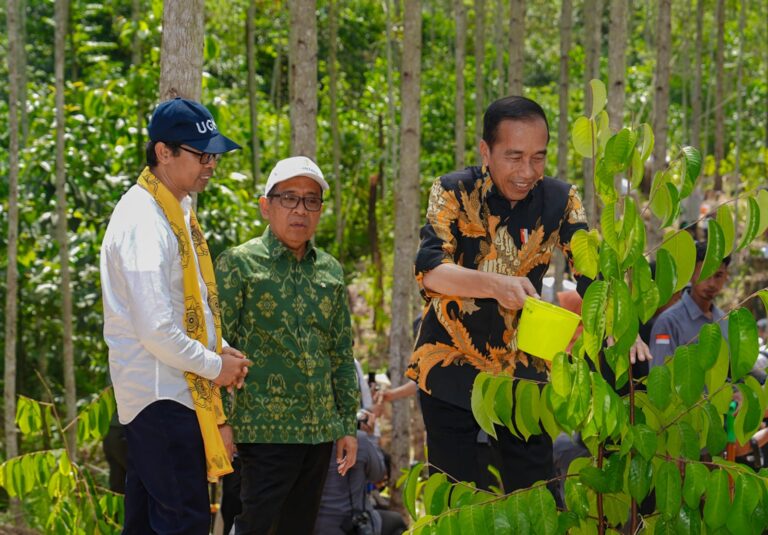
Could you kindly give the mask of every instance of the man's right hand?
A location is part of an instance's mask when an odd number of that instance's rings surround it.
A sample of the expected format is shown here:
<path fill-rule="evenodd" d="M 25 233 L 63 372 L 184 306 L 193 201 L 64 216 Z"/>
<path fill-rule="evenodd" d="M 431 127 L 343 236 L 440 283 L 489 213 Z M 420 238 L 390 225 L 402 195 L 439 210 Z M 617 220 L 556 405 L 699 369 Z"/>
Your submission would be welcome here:
<path fill-rule="evenodd" d="M 220 386 L 242 388 L 248 369 L 253 363 L 249 360 L 239 351 L 231 347 L 224 347 L 220 355 L 222 363 L 220 374 L 212 381 Z"/>
<path fill-rule="evenodd" d="M 493 296 L 499 303 L 503 307 L 512 310 L 519 310 L 523 308 L 526 297 L 531 296 L 538 299 L 539 296 L 528 277 L 507 276 L 498 274 L 495 280 Z"/>

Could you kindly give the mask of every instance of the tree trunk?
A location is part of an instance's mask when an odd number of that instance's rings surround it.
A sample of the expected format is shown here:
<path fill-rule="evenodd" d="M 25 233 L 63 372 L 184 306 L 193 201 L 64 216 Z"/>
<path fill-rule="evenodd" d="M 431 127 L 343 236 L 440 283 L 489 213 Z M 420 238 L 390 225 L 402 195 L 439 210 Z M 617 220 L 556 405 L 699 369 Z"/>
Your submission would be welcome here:
<path fill-rule="evenodd" d="M 560 23 L 560 56 L 559 95 L 558 142 L 557 168 L 558 178 L 568 181 L 569 119 L 568 115 L 569 93 L 569 57 L 571 45 L 572 21 L 572 0 L 563 0 L 561 4 Z"/>
<path fill-rule="evenodd" d="M 740 4 L 739 25 L 739 49 L 737 69 L 737 90 L 736 94 L 737 106 L 734 168 L 736 183 L 741 184 L 741 168 L 740 170 L 742 147 L 742 124 L 743 102 L 743 66 L 744 50 L 746 13 L 748 8 L 749 0 L 742 0 Z"/>
<path fill-rule="evenodd" d="M 203 50 L 204 42 L 204 0 L 164 0 L 163 9 L 163 27 L 161 48 L 160 89 L 160 102 L 179 96 L 200 102 L 202 90 Z"/>
<path fill-rule="evenodd" d="M 415 287 L 412 264 L 418 243 L 419 199 L 420 112 L 421 42 L 421 30 L 422 20 L 420 0 L 405 0 L 404 13 L 404 40 L 402 60 L 401 95 L 402 102 L 400 152 L 401 156 L 398 186 L 395 190 L 395 227 L 392 302 L 392 316 L 389 359 L 393 388 L 403 383 L 405 369 L 412 350 L 411 316 Z M 392 473 L 397 474 L 409 465 L 409 408 L 407 403 L 396 403 L 393 408 L 392 461 Z M 397 509 L 402 509 L 401 493 L 392 486 L 392 497 Z"/>
<path fill-rule="evenodd" d="M 475 0 L 475 21 L 476 25 L 475 30 L 474 48 L 475 62 L 475 138 L 472 144 L 479 151 L 479 142 L 482 137 L 482 123 L 485 105 L 484 74 L 485 48 L 485 0 Z M 479 159 L 479 152 L 477 152 L 477 156 Z"/>
<path fill-rule="evenodd" d="M 66 185 L 65 142 L 65 98 L 64 75 L 67 29 L 69 13 L 69 0 L 56 0 L 55 7 L 55 66 L 56 180 L 56 237 L 58 242 L 61 274 L 60 285 L 62 304 L 63 342 L 62 346 L 66 413 L 67 423 L 74 421 L 77 415 L 74 361 L 72 295 L 70 269 L 70 257 L 68 243 L 68 228 Z M 70 458 L 75 460 L 77 456 L 76 443 L 77 425 L 72 425 L 66 436 L 67 447 Z"/>
<path fill-rule="evenodd" d="M 524 67 L 525 35 L 525 0 L 510 0 L 510 15 L 509 56 L 509 73 L 508 82 L 509 94 L 514 95 L 523 95 Z"/>
<path fill-rule="evenodd" d="M 342 208 L 342 183 L 340 174 L 341 146 L 338 120 L 337 99 L 338 80 L 337 65 L 337 19 L 338 15 L 335 0 L 329 0 L 330 54 L 328 67 L 330 82 L 329 92 L 330 100 L 330 117 L 332 140 L 333 173 L 334 179 L 335 235 L 335 241 L 339 256 L 342 259 L 344 226 L 345 220 Z"/>
<path fill-rule="evenodd" d="M 455 73 L 456 79 L 454 127 L 455 141 L 455 167 L 462 170 L 465 166 L 465 131 L 466 127 L 464 98 L 465 98 L 464 70 L 465 64 L 466 20 L 466 14 L 463 0 L 454 0 L 455 34 Z"/>
<path fill-rule="evenodd" d="M 657 56 L 655 78 L 654 113 L 653 128 L 655 136 L 655 143 L 653 151 L 653 158 L 652 171 L 655 172 L 665 167 L 666 163 L 669 97 L 670 61 L 671 48 L 670 44 L 671 22 L 671 0 L 660 0 L 658 7 L 658 13 L 656 37 L 656 48 Z"/>
<path fill-rule="evenodd" d="M 585 54 L 585 84 L 584 94 L 585 110 L 591 113 L 591 90 L 589 84 L 592 79 L 600 78 L 600 59 L 601 25 L 603 9 L 603 0 L 585 0 L 583 8 L 583 17 L 586 23 L 584 32 Z M 585 158 L 583 162 L 584 190 L 584 204 L 590 228 L 596 227 L 598 219 L 592 160 Z"/>
<path fill-rule="evenodd" d="M 694 147 L 701 149 L 702 142 L 701 137 L 702 107 L 702 63 L 703 41 L 703 28 L 704 0 L 698 0 L 696 10 L 696 32 L 693 63 L 694 65 L 694 79 L 691 94 L 691 142 Z"/>
<path fill-rule="evenodd" d="M 716 60 L 716 86 L 715 109 L 715 145 L 714 149 L 715 163 L 714 191 L 722 191 L 722 179 L 720 167 L 725 155 L 725 89 L 724 66 L 724 55 L 725 7 L 725 0 L 717 0 L 717 15 L 716 19 L 717 29 Z"/>
<path fill-rule="evenodd" d="M 260 177 L 260 147 L 258 125 L 258 112 L 256 79 L 255 36 L 254 21 L 257 14 L 256 7 L 256 0 L 250 0 L 246 14 L 246 35 L 247 75 L 248 96 L 250 115 L 251 145 L 251 166 L 253 186 L 254 192 L 258 191 L 258 184 Z"/>
<path fill-rule="evenodd" d="M 609 81 L 607 109 L 610 121 L 610 127 L 613 132 L 617 132 L 623 127 L 623 116 L 625 97 L 625 86 L 627 31 L 628 14 L 627 9 L 627 0 L 611 0 L 610 9 L 609 52 L 609 71 L 608 75 Z"/>
<path fill-rule="evenodd" d="M 505 13 L 506 0 L 497 0 L 496 11 L 496 15 L 494 19 L 494 26 L 493 33 L 494 37 L 495 59 L 495 70 L 496 74 L 494 84 L 496 98 L 500 98 L 507 94 L 505 84 L 504 51 L 504 47 L 505 40 L 504 29 L 505 25 L 502 23 L 506 20 Z"/>
<path fill-rule="evenodd" d="M 397 137 L 398 127 L 396 119 L 395 96 L 395 87 L 394 76 L 396 49 L 397 44 L 393 36 L 393 22 L 391 0 L 384 0 L 386 32 L 387 90 L 387 112 L 388 120 L 387 151 L 385 154 L 387 161 L 384 172 L 380 177 L 380 182 L 379 195 L 386 195 L 387 175 L 389 172 L 393 177 L 397 175 L 398 170 L 397 155 Z M 394 3 L 399 4 L 399 0 Z"/>
<path fill-rule="evenodd" d="M 382 359 L 385 353 L 384 326 L 384 297 L 383 264 L 378 234 L 377 204 L 379 194 L 378 190 L 381 179 L 385 171 L 384 158 L 379 158 L 378 174 L 371 175 L 369 182 L 368 217 L 368 240 L 370 245 L 371 259 L 374 268 L 373 281 L 373 326 L 376 337 L 375 345 L 376 349 L 372 359 L 372 366 L 379 368 L 386 364 Z M 379 149 L 383 153 L 385 149 L 383 117 L 379 114 L 378 121 L 379 130 L 378 141 Z"/>
<path fill-rule="evenodd" d="M 291 156 L 301 155 L 316 160 L 317 104 L 317 56 L 318 50 L 317 33 L 316 0 L 290 0 L 290 81 L 292 87 L 290 112 L 291 124 Z"/>
<path fill-rule="evenodd" d="M 8 194 L 8 226 L 4 349 L 4 417 L 5 459 L 9 459 L 18 455 L 18 447 L 15 418 L 16 412 L 16 368 L 17 316 L 18 268 L 17 261 L 19 216 L 18 201 L 19 153 L 20 140 L 19 135 L 19 117 L 21 80 L 19 59 L 21 55 L 17 48 L 23 47 L 20 26 L 18 0 L 8 0 L 6 15 L 8 41 L 9 107 L 8 111 L 9 145 Z"/>

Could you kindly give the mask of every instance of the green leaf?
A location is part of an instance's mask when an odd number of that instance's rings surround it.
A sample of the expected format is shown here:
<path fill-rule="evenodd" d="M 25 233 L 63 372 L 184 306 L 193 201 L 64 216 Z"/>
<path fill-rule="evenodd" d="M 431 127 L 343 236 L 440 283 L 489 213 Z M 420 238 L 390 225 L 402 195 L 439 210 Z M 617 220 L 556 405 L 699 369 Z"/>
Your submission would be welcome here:
<path fill-rule="evenodd" d="M 724 338 L 721 338 L 720 344 L 720 348 L 717 359 L 714 366 L 709 369 L 705 374 L 705 382 L 708 392 L 711 394 L 718 391 L 725 382 L 728 374 L 729 366 L 729 353 L 728 344 Z"/>
<path fill-rule="evenodd" d="M 639 454 L 649 461 L 653 458 L 657 450 L 657 433 L 645 424 L 640 423 L 632 426 L 633 440 L 634 447 Z"/>
<path fill-rule="evenodd" d="M 713 530 L 725 525 L 730 507 L 728 476 L 724 469 L 716 469 L 710 473 L 706 493 L 706 498 L 704 508 L 704 520 L 708 527 Z"/>
<path fill-rule="evenodd" d="M 641 153 L 637 148 L 633 151 L 630 170 L 630 183 L 632 189 L 635 189 L 641 184 L 644 177 L 644 161 L 642 158 Z"/>
<path fill-rule="evenodd" d="M 596 336 L 602 336 L 605 328 L 605 313 L 608 297 L 609 284 L 605 281 L 594 280 L 589 286 L 585 294 L 582 305 L 582 320 L 585 331 Z"/>
<path fill-rule="evenodd" d="M 708 235 L 706 252 L 701 271 L 697 282 L 703 281 L 709 278 L 719 269 L 723 262 L 725 256 L 725 240 L 723 231 L 719 224 L 714 219 L 709 219 L 708 224 Z"/>
<path fill-rule="evenodd" d="M 753 532 L 755 527 L 752 521 L 752 515 L 759 499 L 761 490 L 757 483 L 752 475 L 736 474 L 734 477 L 734 498 L 731 510 L 726 520 L 726 524 L 731 533 L 746 534 Z"/>
<path fill-rule="evenodd" d="M 724 252 L 725 256 L 729 255 L 733 250 L 735 235 L 735 229 L 733 213 L 729 205 L 721 205 L 716 214 L 716 220 L 723 232 L 724 244 Z"/>
<path fill-rule="evenodd" d="M 633 265 L 631 278 L 632 282 L 632 299 L 639 313 L 641 323 L 646 323 L 655 313 L 659 305 L 660 294 L 656 285 L 653 281 L 650 266 L 645 257 L 641 255 Z"/>
<path fill-rule="evenodd" d="M 683 167 L 683 183 L 681 189 L 681 198 L 687 197 L 693 190 L 701 170 L 702 161 L 701 154 L 695 147 L 685 146 L 682 150 L 685 165 Z"/>
<path fill-rule="evenodd" d="M 526 441 L 533 434 L 540 434 L 541 430 L 538 424 L 540 411 L 540 393 L 537 385 L 528 381 L 522 380 L 518 380 L 516 389 L 515 400 L 515 417 L 517 426 Z"/>
<path fill-rule="evenodd" d="M 757 195 L 756 201 L 759 207 L 760 211 L 760 221 L 758 229 L 757 235 L 762 235 L 768 227 L 768 191 L 762 188 Z"/>
<path fill-rule="evenodd" d="M 553 441 L 557 438 L 562 431 L 554 416 L 554 410 L 549 401 L 550 399 L 550 395 L 549 391 L 552 387 L 551 384 L 547 384 L 542 391 L 540 409 L 541 409 L 540 416 L 541 424 L 547 434 L 551 437 Z"/>
<path fill-rule="evenodd" d="M 590 117 L 593 119 L 597 117 L 600 112 L 604 109 L 607 101 L 606 96 L 606 88 L 602 81 L 597 79 L 592 79 L 590 82 L 590 86 L 592 98 L 592 112 Z"/>
<path fill-rule="evenodd" d="M 659 292 L 659 306 L 666 305 L 674 292 L 677 285 L 677 269 L 673 257 L 667 250 L 658 249 L 656 259 L 656 277 L 655 281 Z"/>
<path fill-rule="evenodd" d="M 613 305 L 613 331 L 608 333 L 617 338 L 622 336 L 630 327 L 632 320 L 636 317 L 634 312 L 629 289 L 626 284 L 622 279 L 617 277 L 610 282 L 610 294 Z M 635 336 L 631 342 L 634 343 Z"/>
<path fill-rule="evenodd" d="M 763 303 L 765 311 L 768 315 L 768 290 L 763 289 L 758 291 L 757 294 L 759 296 Z"/>
<path fill-rule="evenodd" d="M 418 484 L 418 479 L 424 465 L 423 463 L 419 462 L 408 470 L 403 493 L 404 504 L 409 513 L 414 520 L 417 520 L 416 499 L 416 495 Z"/>
<path fill-rule="evenodd" d="M 604 245 L 600 247 L 599 256 L 599 268 L 605 279 L 617 278 L 620 276 L 618 259 L 614 250 L 610 246 Z"/>
<path fill-rule="evenodd" d="M 722 416 L 711 402 L 704 405 L 704 410 L 709 422 L 709 427 L 707 435 L 707 449 L 711 455 L 719 455 L 725 449 L 727 442 L 727 436 L 723 424 Z"/>
<path fill-rule="evenodd" d="M 735 431 L 738 442 L 743 444 L 748 442 L 751 437 L 758 429 L 762 420 L 763 411 L 760 405 L 760 399 L 753 389 L 744 385 L 740 384 L 737 387 L 742 395 L 741 405 L 735 419 Z"/>
<path fill-rule="evenodd" d="M 474 494 L 472 488 L 466 485 L 459 484 L 461 485 L 454 485 L 449 494 L 449 508 L 458 508 L 470 503 Z"/>
<path fill-rule="evenodd" d="M 531 523 L 528 516 L 529 506 L 528 499 L 529 493 L 517 493 L 511 495 L 505 502 L 509 520 L 510 528 L 509 533 L 531 533 Z"/>
<path fill-rule="evenodd" d="M 36 401 L 21 394 L 18 398 L 16 410 L 16 422 L 21 432 L 26 435 L 38 431 L 42 428 L 42 410 L 40 404 Z"/>
<path fill-rule="evenodd" d="M 579 476 L 580 482 L 597 492 L 602 493 L 606 493 L 611 492 L 611 485 L 603 471 L 596 467 L 588 466 L 581 469 Z"/>
<path fill-rule="evenodd" d="M 670 189 L 666 187 L 670 182 L 665 182 L 664 173 L 659 171 L 652 187 L 652 196 L 650 206 L 652 213 L 662 222 L 662 226 L 667 226 L 666 221 L 673 212 L 673 201 Z"/>
<path fill-rule="evenodd" d="M 497 390 L 495 398 L 495 411 L 502 423 L 504 425 L 509 429 L 512 434 L 518 438 L 521 438 L 519 434 L 515 428 L 512 420 L 513 410 L 512 381 L 510 377 L 507 382 Z"/>
<path fill-rule="evenodd" d="M 677 272 L 677 282 L 674 288 L 674 291 L 682 290 L 691 279 L 695 268 L 696 260 L 696 250 L 694 241 L 690 234 L 685 231 L 678 231 L 666 240 L 662 248 L 670 253 L 674 261 Z"/>
<path fill-rule="evenodd" d="M 618 242 L 618 235 L 616 229 L 615 217 L 616 203 L 608 203 L 603 209 L 601 215 L 601 227 L 603 238 L 608 245 L 615 251 L 618 251 L 619 247 Z"/>
<path fill-rule="evenodd" d="M 701 497 L 708 483 L 709 470 L 703 465 L 699 463 L 686 463 L 685 474 L 685 478 L 683 486 L 683 497 L 687 505 L 691 508 L 698 509 Z"/>
<path fill-rule="evenodd" d="M 752 196 L 747 199 L 748 203 L 748 213 L 746 222 L 744 232 L 737 248 L 737 250 L 741 250 L 751 243 L 757 235 L 761 222 L 761 215 L 760 208 L 757 202 Z"/>
<path fill-rule="evenodd" d="M 672 363 L 674 371 L 674 378 L 675 388 L 685 405 L 690 408 L 700 399 L 704 386 L 704 372 L 698 363 L 698 358 L 695 352 L 691 346 L 678 346 L 672 359 Z"/>
<path fill-rule="evenodd" d="M 571 134 L 574 148 L 579 155 L 584 158 L 593 158 L 597 151 L 597 126 L 594 120 L 583 116 L 577 119 L 574 123 Z"/>
<path fill-rule="evenodd" d="M 670 371 L 667 365 L 655 366 L 651 368 L 647 381 L 648 389 L 647 391 L 649 399 L 654 406 L 661 410 L 665 410 L 670 401 L 672 389 L 672 380 Z"/>
<path fill-rule="evenodd" d="M 492 376 L 486 373 L 482 372 L 476 376 L 471 395 L 471 407 L 475 419 L 483 430 L 491 436 L 496 437 L 496 433 L 493 422 L 487 413 L 484 401 L 484 396 L 485 388 Z"/>
<path fill-rule="evenodd" d="M 653 472 L 651 463 L 642 456 L 633 456 L 630 462 L 628 477 L 628 487 L 630 495 L 637 501 L 640 502 L 647 496 L 650 490 Z"/>
<path fill-rule="evenodd" d="M 587 364 L 584 360 L 577 360 L 573 365 L 575 369 L 573 376 L 573 388 L 567 404 L 567 418 L 571 429 L 575 429 L 586 417 L 591 406 L 591 382 L 589 368 Z"/>
<path fill-rule="evenodd" d="M 670 210 L 666 218 L 663 223 L 663 227 L 671 226 L 679 214 L 680 210 L 680 198 L 679 193 L 675 185 L 669 182 L 663 186 L 667 189 L 670 202 Z"/>
<path fill-rule="evenodd" d="M 685 503 L 681 508 L 678 516 L 675 522 L 675 529 L 676 535 L 700 535 L 702 531 L 702 522 L 698 507 L 694 508 L 689 508 Z"/>
<path fill-rule="evenodd" d="M 654 136 L 652 128 L 646 122 L 640 125 L 642 129 L 642 143 L 641 158 L 644 163 L 647 160 L 651 154 L 654 146 Z"/>
<path fill-rule="evenodd" d="M 682 482 L 679 470 L 674 463 L 667 461 L 662 461 L 658 470 L 656 478 L 656 506 L 666 519 L 672 519 L 678 515 L 681 504 L 681 490 Z"/>
<path fill-rule="evenodd" d="M 611 399 L 608 391 L 609 387 L 605 380 L 598 374 L 591 374 L 593 382 L 592 410 L 593 416 L 593 420 L 599 432 L 599 440 L 604 440 L 611 433 L 606 428 L 606 419 L 611 407 Z"/>
<path fill-rule="evenodd" d="M 570 477 L 565 480 L 565 495 L 566 505 L 569 511 L 575 512 L 580 519 L 586 519 L 589 512 L 589 501 L 587 492 L 587 488 L 578 478 Z"/>
<path fill-rule="evenodd" d="M 700 456 L 699 439 L 697 433 L 689 423 L 685 421 L 681 421 L 675 426 L 679 435 L 681 442 L 681 453 L 686 459 L 693 460 L 699 460 Z"/>
<path fill-rule="evenodd" d="M 594 228 L 588 232 L 582 229 L 575 232 L 571 240 L 571 249 L 574 259 L 574 267 L 580 273 L 592 279 L 597 277 L 599 262 L 598 250 L 599 244 L 599 235 Z"/>
<path fill-rule="evenodd" d="M 554 535 L 557 531 L 557 513 L 556 504 L 554 498 L 545 485 L 541 485 L 529 491 L 528 505 L 529 509 L 528 514 L 535 533 L 543 535 Z"/>
<path fill-rule="evenodd" d="M 571 391 L 571 370 L 567 355 L 560 351 L 553 359 L 550 377 L 550 383 L 555 393 L 565 398 Z"/>
<path fill-rule="evenodd" d="M 705 323 L 700 329 L 698 337 L 698 362 L 701 368 L 706 371 L 713 367 L 717 361 L 718 356 L 721 345 L 722 337 L 721 330 L 719 324 L 713 323 Z"/>
<path fill-rule="evenodd" d="M 487 507 L 480 505 L 462 507 L 458 512 L 458 525 L 460 533 L 476 534 L 493 532 L 493 523 L 486 513 Z"/>
<path fill-rule="evenodd" d="M 422 493 L 422 497 L 426 513 L 432 515 L 438 515 L 446 509 L 447 505 L 448 494 L 451 486 L 447 481 L 447 476 L 441 471 L 430 476 L 423 488 Z"/>
<path fill-rule="evenodd" d="M 728 325 L 728 340 L 731 358 L 731 377 L 733 381 L 737 381 L 751 370 L 757 358 L 759 349 L 757 327 L 753 314 L 747 308 L 741 307 L 729 314 Z"/>
<path fill-rule="evenodd" d="M 503 376 L 493 376 L 484 384 L 483 401 L 485 412 L 494 424 L 503 425 L 505 424 L 500 418 L 495 409 L 495 401 L 496 395 L 500 387 L 507 386 L 510 382 L 510 378 Z"/>

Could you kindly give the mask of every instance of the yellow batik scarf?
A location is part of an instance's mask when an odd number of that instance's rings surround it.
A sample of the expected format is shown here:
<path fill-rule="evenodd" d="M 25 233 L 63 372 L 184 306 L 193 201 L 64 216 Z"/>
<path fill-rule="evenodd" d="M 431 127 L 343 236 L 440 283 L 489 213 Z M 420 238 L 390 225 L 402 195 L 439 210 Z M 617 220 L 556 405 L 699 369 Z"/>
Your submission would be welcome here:
<path fill-rule="evenodd" d="M 196 267 L 181 205 L 177 199 L 157 177 L 146 167 L 142 172 L 137 183 L 150 193 L 163 211 L 177 239 L 183 272 L 183 283 L 185 302 L 185 320 L 186 334 L 207 347 L 207 333 L 201 295 Z M 185 377 L 189 385 L 204 443 L 208 478 L 212 481 L 233 471 L 217 426 L 225 422 L 220 390 L 213 382 L 190 372 L 185 372 Z M 216 352 L 221 354 L 222 342 L 220 312 L 214 272 L 208 248 L 193 210 L 190 219 L 191 234 L 198 260 L 199 268 L 208 291 L 208 303 L 214 318 L 215 330 L 217 337 Z"/>

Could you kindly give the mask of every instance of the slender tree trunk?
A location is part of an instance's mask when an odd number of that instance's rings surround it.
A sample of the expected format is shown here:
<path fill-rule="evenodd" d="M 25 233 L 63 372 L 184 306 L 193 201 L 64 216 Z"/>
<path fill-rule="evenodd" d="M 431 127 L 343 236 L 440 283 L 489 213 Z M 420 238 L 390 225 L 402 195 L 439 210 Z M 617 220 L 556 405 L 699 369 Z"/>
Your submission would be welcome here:
<path fill-rule="evenodd" d="M 701 149 L 702 161 L 705 161 L 706 157 L 709 153 L 711 136 L 710 131 L 710 120 L 712 115 L 713 99 L 716 92 L 712 88 L 712 84 L 709 83 L 704 86 L 705 90 L 704 95 L 704 108 L 702 134 L 703 139 Z M 708 52 L 709 60 L 707 63 L 710 67 L 709 75 L 711 78 L 711 70 L 715 63 L 715 55 L 716 42 L 717 26 L 716 23 L 713 27 Z"/>
<path fill-rule="evenodd" d="M 557 168 L 558 178 L 568 181 L 569 122 L 568 117 L 569 91 L 569 57 L 571 45 L 572 25 L 572 0 L 562 0 L 559 25 L 560 41 L 560 51 L 559 64 L 560 68 L 559 81 L 558 151 L 557 156 Z M 555 254 L 554 260 L 555 270 L 555 278 L 553 290 L 554 295 L 562 289 L 565 266 L 565 258 L 560 254 Z"/>
<path fill-rule="evenodd" d="M 29 131 L 29 124 L 27 108 L 27 57 L 25 45 L 27 41 L 26 22 L 26 12 L 27 0 L 18 0 L 18 16 L 19 39 L 17 67 L 19 78 L 18 91 L 19 89 L 18 100 L 21 134 L 20 145 L 20 149 L 25 146 Z"/>
<path fill-rule="evenodd" d="M 341 147 L 337 105 L 338 74 L 337 67 L 337 20 L 338 14 L 335 0 L 329 0 L 330 54 L 328 67 L 330 82 L 329 92 L 330 100 L 330 118 L 332 138 L 333 171 L 334 181 L 335 233 L 335 242 L 341 259 L 343 250 L 343 239 L 345 219 L 342 208 L 342 183 L 340 174 L 341 156 Z"/>
<path fill-rule="evenodd" d="M 19 216 L 18 201 L 19 153 L 20 148 L 19 129 L 20 85 L 21 81 L 19 60 L 21 55 L 18 50 L 23 44 L 20 28 L 19 5 L 17 0 L 8 0 L 6 15 L 8 42 L 9 103 L 8 116 L 9 139 L 8 200 L 8 226 L 4 347 L 4 418 L 5 458 L 9 459 L 18 455 L 18 446 L 15 420 L 16 410 L 16 368 L 17 316 L 18 268 L 17 261 Z"/>
<path fill-rule="evenodd" d="M 739 50 L 737 70 L 737 92 L 736 96 L 737 104 L 736 129 L 735 151 L 734 171 L 736 176 L 737 184 L 741 183 L 741 173 L 742 133 L 743 95 L 743 67 L 746 13 L 749 5 L 749 0 L 742 0 L 740 3 L 739 26 Z"/>
<path fill-rule="evenodd" d="M 290 112 L 291 122 L 291 154 L 306 156 L 316 161 L 317 105 L 317 58 L 318 48 L 317 33 L 316 0 L 290 0 L 290 11 L 290 82 L 292 87 Z"/>
<path fill-rule="evenodd" d="M 274 62 L 273 73 L 273 81 L 272 85 L 273 91 L 272 100 L 276 114 L 274 136 L 274 142 L 276 151 L 278 158 L 283 154 L 280 148 L 281 143 L 280 134 L 282 111 L 282 49 L 278 44 L 276 51 L 277 55 Z"/>
<path fill-rule="evenodd" d="M 626 49 L 627 43 L 627 23 L 628 19 L 627 0 L 611 0 L 610 7 L 609 54 L 609 74 L 608 101 L 607 105 L 610 122 L 610 127 L 613 132 L 619 131 L 623 125 L 623 115 L 625 96 Z"/>
<path fill-rule="evenodd" d="M 160 74 L 160 101 L 168 100 L 178 96 L 200 102 L 202 90 L 203 50 L 204 40 L 204 0 L 164 0 Z"/>
<path fill-rule="evenodd" d="M 254 23 L 257 12 L 256 0 L 250 0 L 246 14 L 246 32 L 247 77 L 248 95 L 250 115 L 251 145 L 251 168 L 254 193 L 257 191 L 257 187 L 260 177 L 260 141 L 258 127 L 258 110 L 256 81 L 255 34 Z"/>
<path fill-rule="evenodd" d="M 592 79 L 600 78 L 600 59 L 601 25 L 603 9 L 603 0 L 585 0 L 583 17 L 585 21 L 584 37 L 585 49 L 585 73 L 584 88 L 585 110 L 591 111 L 591 90 L 589 84 Z M 584 181 L 584 205 L 590 227 L 596 227 L 598 219 L 597 206 L 593 173 L 593 163 L 591 159 L 584 158 L 582 162 Z"/>
<path fill-rule="evenodd" d="M 507 93 L 505 85 L 506 74 L 504 66 L 504 48 L 505 38 L 504 31 L 505 12 L 506 0 L 497 0 L 496 11 L 493 33 L 494 37 L 496 79 L 494 83 L 496 99 L 502 97 Z"/>
<path fill-rule="evenodd" d="M 70 255 L 68 246 L 65 147 L 65 93 L 64 76 L 67 28 L 69 15 L 69 0 L 56 0 L 55 7 L 55 74 L 56 136 L 56 212 L 57 216 L 56 227 L 56 235 L 59 247 L 61 278 L 60 284 L 62 304 L 63 342 L 62 346 L 64 377 L 66 414 L 67 422 L 73 422 L 77 415 L 74 361 L 72 295 L 70 269 Z M 66 439 L 69 456 L 73 460 L 77 458 L 76 441 L 77 426 L 73 425 L 67 433 Z"/>
<path fill-rule="evenodd" d="M 141 41 L 138 30 L 139 25 L 143 11 L 142 0 L 132 0 L 132 21 L 134 32 L 132 43 L 132 55 L 131 63 L 135 76 L 140 68 L 142 60 L 142 52 Z M 137 169 L 141 167 L 145 160 L 145 143 L 143 134 L 145 107 L 143 89 L 140 89 L 136 97 L 136 147 Z"/>
<path fill-rule="evenodd" d="M 465 148 L 466 144 L 465 139 L 466 132 L 465 105 L 465 82 L 464 78 L 466 30 L 466 13 L 463 0 L 454 0 L 455 34 L 455 73 L 456 79 L 454 127 L 455 141 L 455 167 L 462 170 L 465 166 Z"/>
<path fill-rule="evenodd" d="M 390 369 L 394 387 L 403 383 L 404 372 L 412 350 L 411 317 L 415 288 L 412 272 L 412 263 L 418 243 L 419 200 L 420 112 L 421 36 L 422 17 L 420 0 L 405 0 L 404 40 L 402 61 L 401 90 L 402 109 L 401 114 L 401 159 L 398 186 L 395 190 L 395 227 L 392 302 L 392 321 L 390 335 Z M 393 406 L 392 468 L 394 475 L 409 465 L 409 408 L 407 403 L 398 403 Z M 393 487 L 392 494 L 396 507 L 402 509 L 402 502 L 399 491 Z"/>
<path fill-rule="evenodd" d="M 671 39 L 671 0 L 660 0 L 658 7 L 658 13 L 656 37 L 657 41 L 656 48 L 657 56 L 655 78 L 654 114 L 653 128 L 655 135 L 655 143 L 653 153 L 653 159 L 652 172 L 663 168 L 666 164 L 668 121 L 670 65 L 671 49 L 670 43 Z"/>
<path fill-rule="evenodd" d="M 696 11 L 696 32 L 693 63 L 694 71 L 694 79 L 691 92 L 691 142 L 694 147 L 701 148 L 702 144 L 701 135 L 702 111 L 702 69 L 703 29 L 704 0 L 697 0 Z"/>
<path fill-rule="evenodd" d="M 398 125 L 396 119 L 395 92 L 395 86 L 394 77 L 396 49 L 397 44 L 393 36 L 393 21 L 391 0 L 384 0 L 386 32 L 387 88 L 387 114 L 388 118 L 387 141 L 387 151 L 385 155 L 387 162 L 383 173 L 380 177 L 381 186 L 378 193 L 382 196 L 386 194 L 387 174 L 391 172 L 391 176 L 396 176 L 398 171 L 397 154 Z M 395 0 L 395 4 L 398 4 L 399 0 Z"/>
<path fill-rule="evenodd" d="M 509 93 L 513 95 L 523 95 L 524 71 L 525 29 L 525 11 L 526 9 L 525 0 L 510 0 L 510 15 L 509 56 L 509 74 L 508 81 Z"/>
<path fill-rule="evenodd" d="M 725 89 L 724 56 L 725 8 L 725 0 L 717 0 L 717 15 L 716 19 L 717 29 L 716 60 L 716 86 L 715 109 L 715 145 L 714 149 L 715 165 L 714 187 L 715 191 L 722 191 L 722 178 L 720 168 L 725 155 Z"/>
<path fill-rule="evenodd" d="M 377 367 L 384 365 L 383 358 L 385 346 L 384 333 L 384 301 L 383 264 L 378 235 L 378 219 L 377 212 L 378 190 L 381 178 L 385 171 L 384 158 L 379 159 L 378 174 L 371 175 L 369 182 L 368 217 L 368 239 L 370 246 L 372 263 L 374 268 L 373 303 L 373 326 L 376 337 L 376 350 L 373 364 Z M 378 139 L 379 148 L 382 153 L 385 151 L 384 118 L 379 114 L 378 121 L 379 132 Z"/>
<path fill-rule="evenodd" d="M 479 141 L 482 137 L 482 121 L 485 105 L 484 72 L 485 50 L 485 0 L 475 0 L 475 34 L 474 44 L 475 66 L 475 138 L 472 144 L 479 151 Z M 479 159 L 479 152 L 476 153 Z"/>

